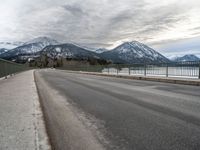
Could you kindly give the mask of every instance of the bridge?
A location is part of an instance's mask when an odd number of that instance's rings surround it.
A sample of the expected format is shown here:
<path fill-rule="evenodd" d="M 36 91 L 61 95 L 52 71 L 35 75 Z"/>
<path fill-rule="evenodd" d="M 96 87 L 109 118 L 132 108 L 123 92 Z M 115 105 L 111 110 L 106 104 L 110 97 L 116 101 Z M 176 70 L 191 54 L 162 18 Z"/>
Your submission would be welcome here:
<path fill-rule="evenodd" d="M 117 72 L 111 71 L 117 68 L 111 67 L 103 67 L 105 72 L 94 72 L 94 68 L 87 68 L 87 71 L 93 72 L 83 72 L 84 70 L 77 67 L 69 70 L 47 69 L 37 69 L 33 70 L 21 65 L 16 75 L 0 80 L 0 109 L 1 113 L 0 118 L 0 149 L 54 149 L 58 150 L 63 149 L 69 149 L 74 150 L 81 149 L 85 150 L 118 149 L 132 150 L 133 149 L 142 150 L 146 149 L 151 150 L 172 150 L 176 149 L 187 150 L 192 150 L 200 148 L 200 92 L 199 94 L 200 87 L 196 86 L 144 80 L 132 80 L 133 71 L 129 74 L 122 73 L 123 68 L 128 68 L 128 66 L 119 68 Z M 199 82 L 198 76 L 191 79 L 179 79 L 185 82 L 190 81 Z M 158 78 L 162 78 L 171 79 L 159 76 Z M 96 65 L 95 70 L 98 70 Z"/>
<path fill-rule="evenodd" d="M 187 61 L 183 62 L 176 62 L 164 63 L 134 64 L 117 64 L 99 65 L 79 64 L 80 65 L 74 64 L 65 64 L 61 67 L 59 67 L 59 69 L 66 70 L 77 71 L 92 72 L 96 72 L 106 74 L 132 76 L 145 76 L 164 77 L 185 78 L 200 79 L 200 61 Z M 14 73 L 26 70 L 31 68 L 28 68 L 28 63 L 27 65 L 23 65 L 1 59 L 0 60 L 0 69 L 1 67 L 0 73 L 0 77 L 11 75 Z"/>

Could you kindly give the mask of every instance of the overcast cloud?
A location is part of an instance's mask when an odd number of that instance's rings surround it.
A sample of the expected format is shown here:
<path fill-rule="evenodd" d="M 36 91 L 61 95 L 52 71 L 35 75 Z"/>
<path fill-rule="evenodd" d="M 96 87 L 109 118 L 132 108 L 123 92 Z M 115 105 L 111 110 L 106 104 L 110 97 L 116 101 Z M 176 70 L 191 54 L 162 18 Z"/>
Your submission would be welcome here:
<path fill-rule="evenodd" d="M 39 36 L 48 36 L 62 42 L 76 42 L 91 47 L 101 47 L 112 48 L 125 41 L 137 40 L 151 46 L 167 56 L 180 54 L 184 54 L 188 52 L 192 53 L 199 54 L 200 48 L 198 43 L 200 43 L 200 0 L 117 0 L 113 1 L 113 0 L 61 0 L 1 0 L 0 11 L 0 41 L 26 41 Z M 177 42 L 180 45 L 184 44 L 184 46 L 175 46 Z"/>

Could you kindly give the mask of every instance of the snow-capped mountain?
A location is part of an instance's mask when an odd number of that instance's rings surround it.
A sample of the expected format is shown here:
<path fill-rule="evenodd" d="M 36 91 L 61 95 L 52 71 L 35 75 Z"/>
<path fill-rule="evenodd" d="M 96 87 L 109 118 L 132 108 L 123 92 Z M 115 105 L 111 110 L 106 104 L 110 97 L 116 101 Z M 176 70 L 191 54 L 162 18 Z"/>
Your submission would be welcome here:
<path fill-rule="evenodd" d="M 15 48 L 24 44 L 23 42 L 0 42 L 0 49 L 7 49 L 7 50 Z"/>
<path fill-rule="evenodd" d="M 34 54 L 39 51 L 43 49 L 44 47 L 43 43 L 33 43 L 29 44 L 23 45 L 8 51 L 9 52 L 4 53 L 1 55 L 0 56 L 3 58 L 14 57 L 20 55 L 27 55 L 25 54 L 29 55 Z"/>
<path fill-rule="evenodd" d="M 2 48 L 0 48 L 0 55 L 8 51 L 8 49 Z"/>
<path fill-rule="evenodd" d="M 141 43 L 137 41 L 134 41 L 130 42 L 126 42 L 121 45 L 117 47 L 112 50 L 101 53 L 101 55 L 102 57 L 115 63 L 145 63 L 143 62 L 150 63 L 158 63 L 169 62 L 169 60 L 165 57 L 153 49 L 144 44 Z"/>
<path fill-rule="evenodd" d="M 136 41 L 130 42 L 126 42 L 112 50 L 103 49 L 103 48 L 99 49 L 95 51 L 92 51 L 82 47 L 76 44 L 72 44 L 68 43 L 64 44 L 60 44 L 55 40 L 45 37 L 41 37 L 37 38 L 27 42 L 20 46 L 6 52 L 0 54 L 0 58 L 4 58 L 4 59 L 17 61 L 18 60 L 23 60 L 23 62 L 27 61 L 30 58 L 41 57 L 39 56 L 45 55 L 52 58 L 62 57 L 65 58 L 86 59 L 91 58 L 108 60 L 113 62 L 114 63 L 131 63 L 129 64 L 138 63 L 156 63 L 169 62 L 169 60 L 165 57 L 151 48 L 141 43 Z"/>
<path fill-rule="evenodd" d="M 40 52 L 39 53 L 43 55 L 46 55 L 51 58 L 63 57 L 64 58 L 75 58 L 79 59 L 96 58 L 100 58 L 99 55 L 91 51 L 85 49 L 73 44 L 68 43 L 66 44 L 54 45 L 50 45 L 46 47 Z"/>
<path fill-rule="evenodd" d="M 28 57 L 35 57 L 36 53 L 40 51 L 47 46 L 50 45 L 58 44 L 59 43 L 55 40 L 45 37 L 41 37 L 37 38 L 25 43 L 21 46 L 15 48 L 4 53 L 0 54 L 0 58 L 3 58 L 9 60 L 15 60 L 20 58 L 21 59 L 23 55 L 23 59 L 26 58 L 28 59 Z"/>
<path fill-rule="evenodd" d="M 200 61 L 200 57 L 199 59 L 196 55 L 190 54 L 189 55 L 185 55 L 181 57 L 177 57 L 173 59 L 173 61 L 178 62 L 192 61 Z"/>
<path fill-rule="evenodd" d="M 108 51 L 108 50 L 104 48 L 100 48 L 94 51 L 99 54 L 104 52 Z"/>

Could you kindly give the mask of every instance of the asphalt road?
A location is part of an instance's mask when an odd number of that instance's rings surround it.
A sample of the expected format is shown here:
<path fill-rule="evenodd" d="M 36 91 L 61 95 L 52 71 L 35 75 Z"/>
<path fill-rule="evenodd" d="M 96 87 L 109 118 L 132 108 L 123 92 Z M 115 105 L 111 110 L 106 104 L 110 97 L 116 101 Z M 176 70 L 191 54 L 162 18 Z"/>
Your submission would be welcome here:
<path fill-rule="evenodd" d="M 92 131 L 97 132 L 96 137 L 106 149 L 135 150 L 200 150 L 200 87 L 183 85 L 179 85 L 164 83 L 145 81 L 122 79 L 107 77 L 103 77 L 92 75 L 88 75 L 68 73 L 66 71 L 50 70 L 37 71 L 38 76 L 48 83 L 49 87 L 59 92 L 61 96 L 67 99 L 66 103 L 70 103 L 75 108 L 85 114 L 85 120 L 81 122 L 86 126 L 88 126 L 87 120 L 93 123 L 95 127 L 91 126 Z M 99 138 L 98 135 L 100 135 L 105 138 Z"/>

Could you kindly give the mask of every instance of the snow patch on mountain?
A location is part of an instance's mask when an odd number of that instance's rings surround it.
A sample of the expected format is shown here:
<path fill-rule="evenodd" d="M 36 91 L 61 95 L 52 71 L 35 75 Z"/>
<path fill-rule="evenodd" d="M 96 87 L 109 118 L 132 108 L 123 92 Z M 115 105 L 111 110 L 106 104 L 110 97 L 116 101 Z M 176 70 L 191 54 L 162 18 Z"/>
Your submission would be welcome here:
<path fill-rule="evenodd" d="M 200 58 L 195 55 L 191 54 L 187 54 L 189 55 L 185 55 L 181 57 L 177 57 L 172 60 L 178 62 L 192 61 L 200 61 Z"/>
<path fill-rule="evenodd" d="M 0 48 L 0 55 L 8 51 L 8 49 L 2 48 Z"/>

